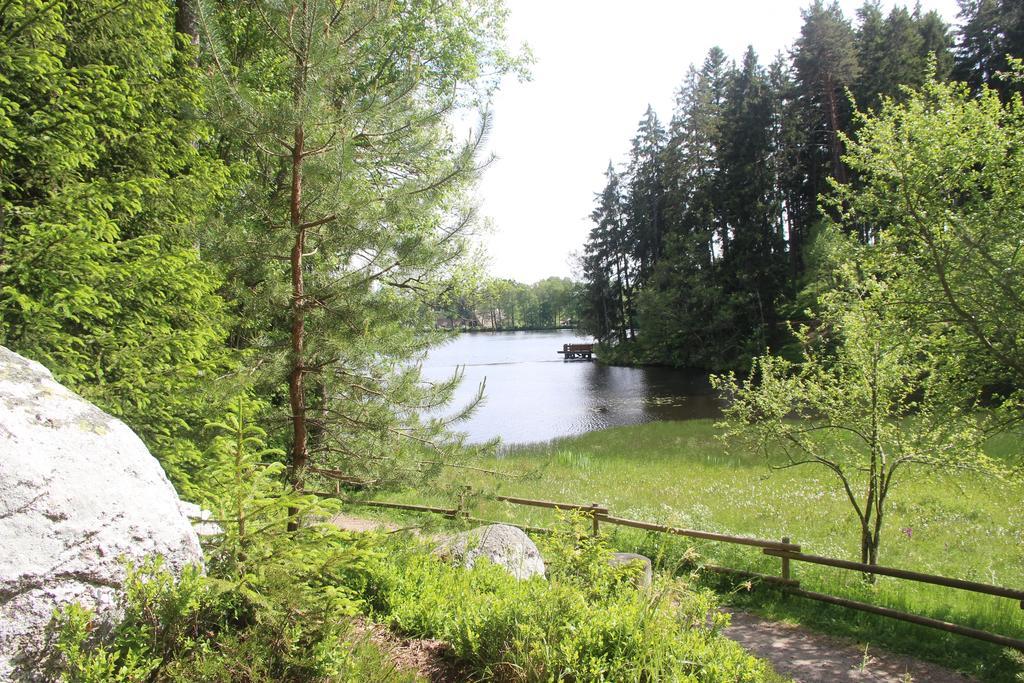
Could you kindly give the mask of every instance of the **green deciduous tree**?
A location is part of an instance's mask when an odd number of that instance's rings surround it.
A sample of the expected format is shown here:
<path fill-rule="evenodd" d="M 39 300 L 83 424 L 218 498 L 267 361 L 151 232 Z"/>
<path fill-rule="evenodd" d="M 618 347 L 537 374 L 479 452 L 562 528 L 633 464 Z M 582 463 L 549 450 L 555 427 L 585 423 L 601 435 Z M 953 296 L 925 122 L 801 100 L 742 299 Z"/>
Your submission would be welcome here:
<path fill-rule="evenodd" d="M 713 377 L 713 384 L 733 399 L 727 411 L 728 437 L 740 437 L 766 455 L 774 468 L 804 466 L 821 467 L 831 473 L 856 515 L 861 563 L 877 564 L 889 499 L 899 478 L 918 475 L 920 467 L 948 473 L 967 467 L 997 473 L 1001 469 L 983 454 L 980 447 L 983 431 L 975 418 L 946 403 L 937 357 L 922 352 L 921 340 L 912 326 L 895 314 L 887 282 L 864 272 L 850 256 L 850 239 L 836 234 L 834 242 L 848 246 L 836 256 L 832 291 L 819 298 L 820 320 L 816 327 L 805 326 L 796 333 L 804 355 L 798 363 L 766 354 L 755 361 L 753 375 L 741 382 L 733 376 Z"/>
<path fill-rule="evenodd" d="M 741 384 L 733 378 L 718 378 L 718 384 L 737 398 L 729 412 L 735 432 L 752 437 L 760 448 L 782 452 L 785 466 L 817 464 L 835 473 L 861 524 L 861 561 L 876 562 L 888 498 L 897 479 L 922 465 L 948 472 L 970 467 L 1001 475 L 1007 468 L 985 457 L 980 448 L 985 436 L 1024 419 L 1021 388 L 1024 384 L 1024 267 L 1019 259 L 1024 237 L 1024 194 L 1018 181 L 1024 170 L 1024 109 L 1019 95 L 1004 103 L 998 92 L 983 86 L 975 96 L 966 84 L 931 82 L 901 103 L 883 99 L 880 114 L 860 117 L 858 138 L 850 141 L 846 161 L 859 178 L 856 186 L 836 184 L 830 201 L 838 217 L 820 242 L 826 246 L 825 277 L 818 300 L 820 323 L 799 330 L 803 358 L 798 364 L 766 355 L 755 364 L 755 375 Z M 866 226 L 873 239 L 865 245 L 842 224 Z"/>
<path fill-rule="evenodd" d="M 1004 104 L 996 91 L 983 86 L 976 97 L 964 85 L 932 82 L 902 105 L 889 103 L 879 116 L 864 119 L 857 139 L 851 142 L 848 162 L 862 179 L 859 188 L 839 188 L 835 202 L 846 206 L 842 221 L 875 226 L 879 239 L 856 257 L 883 273 L 895 291 L 900 313 L 945 360 L 951 388 L 958 388 L 964 402 L 987 397 L 1009 402 L 1007 407 L 1019 406 L 1024 379 L 1024 267 L 1020 251 L 1024 240 L 1024 191 L 1019 180 L 1024 174 L 1024 108 L 1018 95 Z M 1010 411 L 1020 417 L 1018 407 Z"/>

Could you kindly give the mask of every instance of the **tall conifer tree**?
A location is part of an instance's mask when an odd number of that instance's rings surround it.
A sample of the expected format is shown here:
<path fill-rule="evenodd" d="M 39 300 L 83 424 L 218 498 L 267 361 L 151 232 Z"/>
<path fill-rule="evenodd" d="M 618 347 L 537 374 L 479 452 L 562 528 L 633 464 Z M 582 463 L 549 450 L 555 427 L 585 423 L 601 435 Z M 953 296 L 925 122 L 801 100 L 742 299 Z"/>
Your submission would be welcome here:
<path fill-rule="evenodd" d="M 219 248 L 250 293 L 245 300 L 259 326 L 240 331 L 239 340 L 257 358 L 262 382 L 280 409 L 288 430 L 276 433 L 286 448 L 291 481 L 300 490 L 309 476 L 343 476 L 378 483 L 413 474 L 444 461 L 459 438 L 445 434 L 445 422 L 422 414 L 446 401 L 455 383 L 431 385 L 420 382 L 415 360 L 437 337 L 426 316 L 427 306 L 461 262 L 472 217 L 461 196 L 477 172 L 476 152 L 483 132 L 464 142 L 455 140 L 447 118 L 460 107 L 485 102 L 498 77 L 517 65 L 501 46 L 504 12 L 499 2 L 468 0 L 442 5 L 423 1 L 247 0 L 215 7 L 201 5 L 200 24 L 221 91 L 223 136 L 252 151 L 236 229 Z"/>
<path fill-rule="evenodd" d="M 729 295 L 729 308 L 722 313 L 730 317 L 732 356 L 752 358 L 768 346 L 776 327 L 776 300 L 780 293 L 785 263 L 785 249 L 779 234 L 781 204 L 771 160 L 774 146 L 772 93 L 767 77 L 752 48 L 747 49 L 741 66 L 731 76 L 722 115 L 718 188 L 721 195 L 720 214 L 727 231 L 724 236 L 722 269 Z"/>
<path fill-rule="evenodd" d="M 1016 0 L 959 0 L 961 25 L 956 53 L 955 77 L 966 82 L 977 92 L 984 84 L 996 89 L 1005 96 L 1014 90 L 1011 84 L 998 78 L 998 73 L 1009 71 L 1007 56 L 1024 57 L 1024 7 Z"/>
<path fill-rule="evenodd" d="M 627 228 L 631 244 L 629 251 L 636 265 L 638 279 L 642 281 L 646 279 L 660 257 L 663 249 L 665 227 L 664 214 L 664 159 L 665 133 L 653 108 L 649 105 L 633 139 L 627 173 L 628 182 L 627 205 Z"/>
<path fill-rule="evenodd" d="M 794 65 L 807 116 L 809 148 L 818 150 L 822 158 L 819 167 L 811 172 L 812 179 L 811 190 L 816 195 L 825 190 L 825 177 L 830 174 L 840 182 L 848 181 L 848 174 L 842 160 L 843 150 L 841 134 L 849 130 L 851 112 L 845 90 L 854 85 L 860 71 L 856 54 L 854 30 L 835 1 L 827 6 L 821 0 L 816 0 L 805 12 L 801 34 L 794 47 Z"/>

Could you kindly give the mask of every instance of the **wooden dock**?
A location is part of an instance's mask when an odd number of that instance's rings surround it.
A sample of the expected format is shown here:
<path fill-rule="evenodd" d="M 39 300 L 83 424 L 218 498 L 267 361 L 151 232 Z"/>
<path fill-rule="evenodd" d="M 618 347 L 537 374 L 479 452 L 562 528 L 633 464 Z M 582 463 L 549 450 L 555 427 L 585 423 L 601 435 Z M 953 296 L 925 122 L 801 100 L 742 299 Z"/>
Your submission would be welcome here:
<path fill-rule="evenodd" d="M 592 359 L 594 351 L 594 344 L 564 344 L 562 349 L 556 353 L 563 355 L 564 359 L 568 360 L 575 359 Z"/>

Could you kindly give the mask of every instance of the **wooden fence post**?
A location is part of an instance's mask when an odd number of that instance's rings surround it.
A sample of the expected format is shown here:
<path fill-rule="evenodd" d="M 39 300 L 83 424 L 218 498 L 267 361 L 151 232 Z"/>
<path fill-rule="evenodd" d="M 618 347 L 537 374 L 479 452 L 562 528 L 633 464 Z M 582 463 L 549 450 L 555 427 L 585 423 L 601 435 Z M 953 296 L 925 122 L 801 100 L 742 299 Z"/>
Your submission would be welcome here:
<path fill-rule="evenodd" d="M 782 578 L 788 580 L 791 578 L 790 561 L 786 556 L 781 559 L 781 574 Z M 786 544 L 790 543 L 790 537 L 783 537 L 782 542 Z"/>
<path fill-rule="evenodd" d="M 599 535 L 599 520 L 597 508 L 599 507 L 597 502 L 591 503 L 592 511 L 591 509 L 592 525 L 592 533 L 595 538 Z"/>

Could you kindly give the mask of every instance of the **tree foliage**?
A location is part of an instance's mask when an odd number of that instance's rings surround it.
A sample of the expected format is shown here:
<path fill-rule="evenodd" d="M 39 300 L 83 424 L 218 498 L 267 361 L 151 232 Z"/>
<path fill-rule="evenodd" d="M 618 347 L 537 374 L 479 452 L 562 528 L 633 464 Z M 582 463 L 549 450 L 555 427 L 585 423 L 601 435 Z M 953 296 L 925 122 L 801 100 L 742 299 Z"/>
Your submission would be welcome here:
<path fill-rule="evenodd" d="M 737 64 L 715 47 L 700 66 L 691 66 L 680 89 L 671 121 L 663 132 L 652 109 L 645 113 L 623 167 L 609 167 L 606 186 L 599 197 L 581 262 L 584 281 L 581 320 L 584 328 L 606 343 L 603 358 L 613 362 L 664 364 L 708 369 L 749 368 L 751 360 L 769 347 L 799 353 L 785 321 L 802 321 L 807 302 L 801 294 L 820 273 L 807 270 L 815 239 L 825 221 L 837 218 L 844 204 L 821 202 L 835 180 L 855 193 L 862 180 L 846 158 L 846 146 L 863 124 L 862 112 L 878 112 L 885 102 L 903 102 L 932 75 L 941 80 L 979 58 L 966 24 L 955 47 L 950 29 L 936 12 L 895 7 L 885 13 L 877 0 L 867 0 L 851 22 L 835 2 L 814 1 L 803 13 L 802 31 L 789 53 L 764 67 L 750 49 Z M 999 46 L 985 54 L 1020 53 L 1017 3 L 986 2 L 964 3 L 964 17 L 975 17 Z M 875 241 L 883 225 L 867 220 L 843 220 L 842 225 L 865 244 Z M 990 82 L 1010 64 L 1003 55 L 998 67 L 985 67 L 974 77 L 977 84 Z M 1013 81 L 1004 79 L 1000 87 L 1004 98 Z"/>
<path fill-rule="evenodd" d="M 879 116 L 864 119 L 857 139 L 850 143 L 848 162 L 861 178 L 860 188 L 839 187 L 834 202 L 845 206 L 841 221 L 874 226 L 879 238 L 856 256 L 891 281 L 900 314 L 927 338 L 929 347 L 944 359 L 951 390 L 956 389 L 963 401 L 995 400 L 1019 406 L 1019 387 L 1024 386 L 1024 268 L 1019 255 L 1024 238 L 1024 194 L 1019 181 L 1024 169 L 1024 108 L 1018 95 L 1003 103 L 997 90 L 985 87 L 974 97 L 965 84 L 947 84 L 932 81 L 901 106 L 890 101 Z"/>
<path fill-rule="evenodd" d="M 446 400 L 454 384 L 429 385 L 419 382 L 414 359 L 439 338 L 430 328 L 427 306 L 462 260 L 473 215 L 461 197 L 477 171 L 476 154 L 486 124 L 468 141 L 455 140 L 448 119 L 460 107 L 485 102 L 497 78 L 519 64 L 502 47 L 503 10 L 497 3 L 470 1 L 453 3 L 305 0 L 287 3 L 252 1 L 203 6 L 198 18 L 219 92 L 221 137 L 247 165 L 233 231 L 219 236 L 216 248 L 240 286 L 238 300 L 247 321 L 237 331 L 237 344 L 250 350 L 260 367 L 258 382 L 289 426 L 271 434 L 286 449 L 291 481 L 300 488 L 308 475 L 343 470 L 347 476 L 373 483 L 412 475 L 439 457 L 408 461 L 425 446 L 445 457 L 459 440 L 446 434 L 443 421 L 420 419 L 420 412 Z"/>
<path fill-rule="evenodd" d="M 1010 70 L 1010 58 L 1024 57 L 1024 10 L 1019 3 L 1012 0 L 959 0 L 961 26 L 958 32 L 959 41 L 955 51 L 956 61 L 954 74 L 957 79 L 967 82 L 976 92 L 984 86 L 994 88 L 1005 96 L 1020 88 L 1000 75 Z"/>
<path fill-rule="evenodd" d="M 876 563 L 887 502 L 896 480 L 922 465 L 948 473 L 972 467 L 995 475 L 1006 475 L 1006 467 L 984 456 L 984 437 L 1021 421 L 1022 343 L 1024 274 L 1019 257 L 1024 238 L 1024 194 L 1020 189 L 1024 111 L 1019 94 L 1005 104 L 996 90 L 985 87 L 974 97 L 966 84 L 931 80 L 918 93 L 905 92 L 904 103 L 883 97 L 881 113 L 861 117 L 858 137 L 850 141 L 846 162 L 861 180 L 856 187 L 837 183 L 831 199 L 838 218 L 821 240 L 827 250 L 824 268 L 829 285 L 817 295 L 817 325 L 798 330 L 802 353 L 799 363 L 767 355 L 756 360 L 753 375 L 741 383 L 732 376 L 716 380 L 735 399 L 728 413 L 735 434 L 749 436 L 767 455 L 781 450 L 785 466 L 822 465 L 837 477 L 861 527 L 861 562 Z M 866 244 L 853 237 L 852 223 L 876 237 Z"/>
<path fill-rule="evenodd" d="M 947 403 L 937 356 L 923 353 L 920 336 L 892 307 L 893 293 L 884 279 L 864 272 L 839 248 L 832 290 L 819 299 L 819 324 L 803 327 L 795 333 L 803 353 L 799 363 L 768 354 L 755 359 L 753 374 L 741 382 L 733 375 L 713 377 L 713 384 L 730 397 L 726 438 L 737 437 L 766 455 L 773 467 L 818 466 L 828 471 L 849 502 L 860 531 L 860 562 L 877 564 L 889 498 L 899 479 L 922 467 L 947 473 L 968 468 L 998 473 L 1001 468 L 982 453 L 981 444 L 984 431 L 977 418 Z M 840 245 L 848 240 L 837 234 L 833 238 Z"/>
<path fill-rule="evenodd" d="M 457 292 L 447 292 L 431 308 L 441 316 L 438 323 L 447 328 L 500 330 L 551 329 L 575 325 L 579 319 L 579 286 L 568 278 L 549 277 L 530 285 L 503 278 L 490 278 L 478 275 L 470 285 Z"/>
<path fill-rule="evenodd" d="M 204 262 L 195 246 L 197 226 L 224 186 L 224 169 L 201 148 L 210 131 L 191 114 L 204 106 L 201 78 L 189 63 L 189 51 L 176 40 L 167 3 L 146 0 L 128 5 L 115 1 L 42 3 L 14 0 L 3 4 L 0 17 L 0 343 L 46 364 L 58 379 L 130 423 L 182 484 L 199 453 L 192 442 L 208 413 L 205 391 L 231 364 L 224 342 L 228 316 L 218 292 L 220 281 L 217 266 Z"/>

